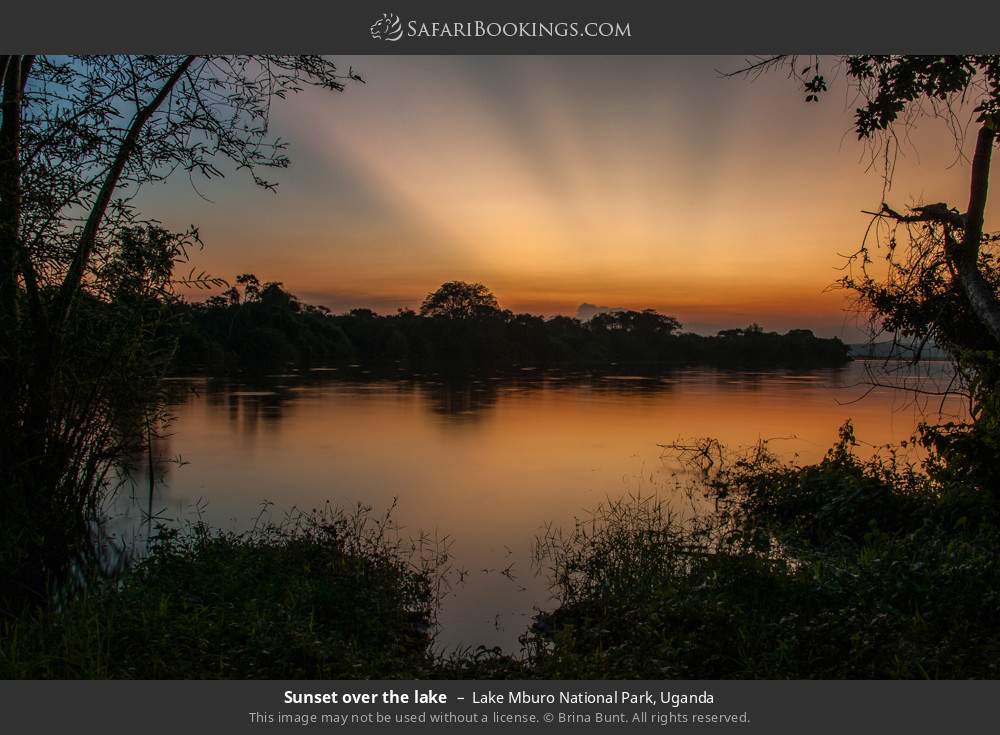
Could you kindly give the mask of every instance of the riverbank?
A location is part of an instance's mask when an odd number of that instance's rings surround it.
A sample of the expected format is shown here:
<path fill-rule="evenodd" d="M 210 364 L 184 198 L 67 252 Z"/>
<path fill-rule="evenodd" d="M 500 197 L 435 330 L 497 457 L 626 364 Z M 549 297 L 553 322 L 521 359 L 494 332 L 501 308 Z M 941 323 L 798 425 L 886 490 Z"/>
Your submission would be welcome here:
<path fill-rule="evenodd" d="M 415 557 L 388 534 L 383 522 L 362 509 L 349 514 L 326 509 L 240 534 L 218 532 L 196 525 L 183 534 L 164 530 L 155 540 L 148 554 L 117 580 L 95 583 L 62 611 L 29 611 L 14 620 L 0 621 L 0 678 L 68 678 L 213 679 L 294 678 L 337 679 L 426 677 L 434 672 L 430 635 L 436 610 L 434 586 L 438 565 L 447 561 L 444 556 Z"/>

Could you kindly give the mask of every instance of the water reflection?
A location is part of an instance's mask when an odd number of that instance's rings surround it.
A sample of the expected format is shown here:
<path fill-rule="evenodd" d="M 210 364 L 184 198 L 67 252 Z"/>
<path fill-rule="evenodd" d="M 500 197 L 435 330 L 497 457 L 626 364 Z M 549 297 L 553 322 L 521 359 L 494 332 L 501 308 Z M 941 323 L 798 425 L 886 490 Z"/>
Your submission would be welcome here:
<path fill-rule="evenodd" d="M 500 392 L 496 382 L 492 380 L 453 380 L 451 381 L 433 381 L 414 386 L 414 391 L 418 393 L 433 414 L 439 417 L 447 424 L 457 424 L 463 426 L 479 421 L 496 407 Z"/>
<path fill-rule="evenodd" d="M 450 534 L 462 580 L 444 606 L 441 645 L 480 644 L 514 647 L 534 608 L 548 604 L 547 582 L 531 568 L 531 544 L 545 522 L 564 523 L 605 499 L 629 493 L 655 494 L 686 503 L 677 466 L 663 459 L 660 444 L 710 435 L 731 446 L 749 445 L 765 437 L 782 456 L 811 462 L 821 457 L 846 418 L 853 419 L 858 437 L 874 446 L 907 438 L 918 423 L 942 407 L 950 415 L 961 415 L 961 402 L 917 397 L 878 387 L 858 402 L 869 389 L 871 364 L 857 363 L 839 370 L 757 371 L 694 369 L 648 372 L 620 368 L 597 372 L 524 371 L 459 379 L 439 374 L 405 374 L 398 370 L 378 372 L 355 367 L 281 374 L 254 380 L 192 378 L 169 383 L 174 419 L 154 445 L 156 483 L 153 506 L 157 517 L 176 521 L 197 516 L 220 528 L 246 528 L 257 515 L 264 500 L 274 502 L 274 512 L 322 506 L 326 501 L 349 507 L 360 502 L 384 511 L 398 498 L 397 520 L 404 534 Z M 925 388 L 946 385 L 952 375 L 946 366 L 932 363 L 906 378 Z M 148 482 L 141 471 L 136 474 L 135 506 L 147 507 Z M 142 516 L 132 507 L 132 523 Z"/>
<path fill-rule="evenodd" d="M 470 424 L 485 419 L 503 399 L 556 391 L 584 391 L 594 397 L 629 398 L 653 397 L 679 389 L 693 395 L 706 395 L 721 392 L 753 392 L 814 385 L 825 389 L 853 387 L 859 377 L 857 368 L 848 367 L 813 371 L 756 371 L 681 369 L 651 373 L 533 371 L 467 378 L 460 378 L 429 374 L 388 375 L 368 370 L 334 369 L 275 375 L 248 381 L 201 378 L 172 379 L 168 393 L 170 402 L 176 406 L 199 398 L 215 411 L 225 412 L 234 430 L 251 434 L 261 430 L 278 430 L 298 403 L 347 395 L 358 396 L 371 395 L 383 400 L 394 398 L 404 402 L 416 402 L 444 423 Z M 911 377 L 908 381 L 935 380 L 934 376 Z"/>

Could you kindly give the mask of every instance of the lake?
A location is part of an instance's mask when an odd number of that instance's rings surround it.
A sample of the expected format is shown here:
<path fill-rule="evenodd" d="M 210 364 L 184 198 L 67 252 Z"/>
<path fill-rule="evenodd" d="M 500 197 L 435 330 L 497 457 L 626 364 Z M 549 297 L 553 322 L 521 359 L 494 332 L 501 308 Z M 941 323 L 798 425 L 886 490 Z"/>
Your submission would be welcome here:
<path fill-rule="evenodd" d="M 449 538 L 456 571 L 442 608 L 438 646 L 443 649 L 482 644 L 515 650 L 537 607 L 551 607 L 547 579 L 532 566 L 532 545 L 546 522 L 565 526 L 605 500 L 629 494 L 656 495 L 688 503 L 678 486 L 685 477 L 674 456 L 659 445 L 711 436 L 736 449 L 769 438 L 771 449 L 786 458 L 804 462 L 820 459 L 847 418 L 852 419 L 863 450 L 908 438 L 921 419 L 962 415 L 962 402 L 932 395 L 946 386 L 953 375 L 945 363 L 928 363 L 896 373 L 894 364 L 859 361 L 840 369 L 758 371 L 688 368 L 655 373 L 618 372 L 582 373 L 529 370 L 457 381 L 432 374 L 376 374 L 359 367 L 294 372 L 244 383 L 230 379 L 184 378 L 170 380 L 172 419 L 155 445 L 157 483 L 152 506 L 158 518 L 171 522 L 201 518 L 216 527 L 239 530 L 250 527 L 262 510 L 276 520 L 292 508 L 369 505 L 379 514 L 397 504 L 393 517 L 404 535 Z M 120 492 L 114 510 L 135 528 L 148 501 L 145 477 L 137 475 L 134 500 Z M 919 388 L 923 394 L 870 386 L 873 376 L 880 382 Z"/>

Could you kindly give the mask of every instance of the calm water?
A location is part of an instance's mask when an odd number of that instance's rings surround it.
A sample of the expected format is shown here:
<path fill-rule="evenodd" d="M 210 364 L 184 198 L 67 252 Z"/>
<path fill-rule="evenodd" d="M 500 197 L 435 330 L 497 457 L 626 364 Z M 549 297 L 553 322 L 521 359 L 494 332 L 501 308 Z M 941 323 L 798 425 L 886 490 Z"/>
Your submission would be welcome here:
<path fill-rule="evenodd" d="M 331 502 L 348 508 L 361 502 L 383 512 L 399 499 L 395 517 L 405 536 L 425 532 L 450 537 L 456 567 L 467 572 L 444 602 L 438 644 L 444 648 L 482 643 L 517 650 L 517 637 L 528 626 L 535 607 L 550 605 L 546 579 L 531 567 L 531 545 L 546 521 L 567 525 L 606 498 L 631 493 L 677 495 L 677 465 L 658 444 L 712 435 L 733 448 L 772 438 L 772 448 L 787 458 L 820 459 L 845 419 L 853 418 L 858 438 L 874 446 L 907 438 L 921 419 L 937 415 L 941 399 L 914 400 L 914 395 L 882 388 L 868 392 L 866 369 L 880 366 L 858 362 L 842 369 L 802 371 L 739 371 L 688 368 L 656 375 L 543 373 L 538 371 L 453 383 L 431 375 L 385 378 L 357 368 L 275 376 L 252 384 L 200 378 L 175 380 L 174 420 L 156 449 L 160 459 L 181 458 L 182 465 L 159 460 L 153 508 L 163 520 L 202 518 L 217 527 L 249 528 L 267 500 L 274 519 L 293 507 L 309 509 Z M 948 367 L 929 363 L 906 381 L 933 392 L 948 384 Z M 145 479 L 139 477 L 136 504 L 146 509 Z M 944 404 L 948 415 L 962 410 L 958 400 Z"/>

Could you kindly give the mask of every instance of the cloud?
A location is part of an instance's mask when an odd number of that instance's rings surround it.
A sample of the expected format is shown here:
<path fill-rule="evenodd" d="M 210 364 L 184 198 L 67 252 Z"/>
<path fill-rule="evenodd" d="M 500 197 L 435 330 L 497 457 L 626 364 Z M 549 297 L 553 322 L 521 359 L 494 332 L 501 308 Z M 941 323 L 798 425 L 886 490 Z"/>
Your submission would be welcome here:
<path fill-rule="evenodd" d="M 584 322 L 589 320 L 598 314 L 622 311 L 626 311 L 626 307 L 616 307 L 600 306 L 589 303 L 581 303 L 576 310 L 576 317 Z"/>

